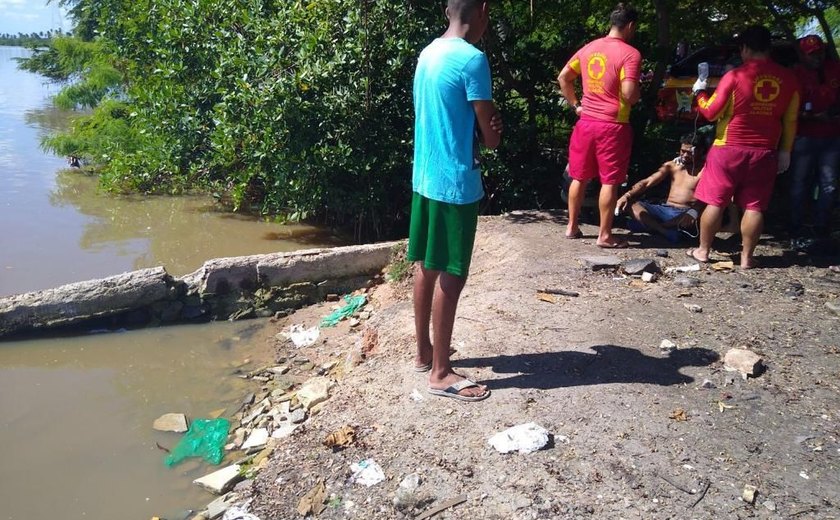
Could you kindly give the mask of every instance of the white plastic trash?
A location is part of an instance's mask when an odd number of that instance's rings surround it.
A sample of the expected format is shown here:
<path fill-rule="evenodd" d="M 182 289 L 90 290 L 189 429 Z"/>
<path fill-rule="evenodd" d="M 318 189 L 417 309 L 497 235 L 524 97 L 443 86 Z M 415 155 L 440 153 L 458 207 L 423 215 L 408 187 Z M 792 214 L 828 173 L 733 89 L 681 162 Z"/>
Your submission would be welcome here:
<path fill-rule="evenodd" d="M 233 506 L 225 511 L 222 520 L 260 520 L 257 516 L 247 513 L 245 509 L 235 506 Z"/>
<path fill-rule="evenodd" d="M 550 434 L 546 429 L 535 423 L 532 422 L 524 424 L 518 425 L 501 432 L 494 435 L 488 440 L 489 444 L 495 448 L 499 453 L 508 453 L 513 451 L 517 451 L 522 454 L 527 454 L 540 450 L 548 443 Z"/>
<path fill-rule="evenodd" d="M 358 463 L 354 463 L 350 466 L 353 473 L 351 480 L 357 484 L 364 485 L 369 487 L 379 483 L 385 480 L 385 476 L 381 467 L 372 459 L 365 459 Z"/>
<path fill-rule="evenodd" d="M 302 325 L 297 324 L 291 325 L 288 332 L 285 331 L 281 333 L 293 342 L 294 345 L 299 348 L 309 346 L 315 343 L 319 339 L 320 331 L 317 326 L 307 329 Z"/>

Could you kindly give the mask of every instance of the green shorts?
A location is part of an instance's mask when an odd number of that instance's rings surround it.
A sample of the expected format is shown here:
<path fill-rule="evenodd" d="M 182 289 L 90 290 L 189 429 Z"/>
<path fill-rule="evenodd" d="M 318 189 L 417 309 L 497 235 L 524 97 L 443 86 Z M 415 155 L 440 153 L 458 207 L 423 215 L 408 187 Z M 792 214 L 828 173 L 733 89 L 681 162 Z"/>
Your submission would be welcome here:
<path fill-rule="evenodd" d="M 469 270 L 477 225 L 479 202 L 462 205 L 440 202 L 428 199 L 414 192 L 412 199 L 411 218 L 407 258 L 410 262 L 421 261 L 426 269 L 445 272 L 460 277 L 466 278 Z"/>

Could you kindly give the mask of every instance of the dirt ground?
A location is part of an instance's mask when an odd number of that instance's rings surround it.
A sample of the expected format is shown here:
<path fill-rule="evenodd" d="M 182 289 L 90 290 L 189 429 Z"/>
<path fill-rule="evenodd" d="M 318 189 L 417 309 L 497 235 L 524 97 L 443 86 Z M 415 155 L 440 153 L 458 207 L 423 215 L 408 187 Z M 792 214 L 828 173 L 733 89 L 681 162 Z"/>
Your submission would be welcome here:
<path fill-rule="evenodd" d="M 492 388 L 491 398 L 474 404 L 427 395 L 427 375 L 413 372 L 413 317 L 409 283 L 380 285 L 371 292 L 371 318 L 352 330 L 346 322 L 328 332 L 317 346 L 290 352 L 288 343 L 277 346 L 277 358 L 306 357 L 315 364 L 367 355 L 351 372 L 340 371 L 325 407 L 292 436 L 281 441 L 268 466 L 246 490 L 250 497 L 249 510 L 263 520 L 300 518 L 297 502 L 322 478 L 326 483 L 327 506 L 318 518 L 409 518 L 463 494 L 467 501 L 438 513 L 434 518 L 481 519 L 840 518 L 840 321 L 825 302 L 840 303 L 840 275 L 825 268 L 829 261 L 786 252 L 769 236 L 756 252 L 765 267 L 749 271 L 703 268 L 700 272 L 664 273 L 651 284 L 613 268 L 592 270 L 580 258 L 613 254 L 622 259 L 655 259 L 661 268 L 692 265 L 680 247 L 643 235 L 632 235 L 630 249 L 604 252 L 595 246 L 595 226 L 584 226 L 583 240 L 563 239 L 564 216 L 542 211 L 481 218 L 470 276 L 460 302 L 453 340 L 456 369 Z M 535 421 L 554 435 L 545 449 L 529 454 L 500 454 L 488 444 L 488 437 L 509 427 Z M 767 370 L 748 380 L 724 369 L 723 357 L 731 348 L 745 347 L 762 356 Z M 351 481 L 350 464 L 373 458 L 383 469 L 387 480 L 368 488 Z M 336 452 L 321 444 L 328 434 L 346 424 L 356 428 L 356 444 Z M 278 332 L 293 322 L 311 325 L 330 310 L 328 303 L 300 311 L 274 324 Z M 420 488 L 396 507 L 393 502 L 400 482 L 410 473 L 420 476 Z M 561 289 L 579 292 L 579 297 L 556 296 L 554 304 L 537 298 L 540 289 Z M 715 244 L 720 252 L 738 252 L 738 237 Z M 746 485 L 758 488 L 753 505 L 740 498 Z M 659 348 L 665 338 L 679 347 L 669 354 Z"/>

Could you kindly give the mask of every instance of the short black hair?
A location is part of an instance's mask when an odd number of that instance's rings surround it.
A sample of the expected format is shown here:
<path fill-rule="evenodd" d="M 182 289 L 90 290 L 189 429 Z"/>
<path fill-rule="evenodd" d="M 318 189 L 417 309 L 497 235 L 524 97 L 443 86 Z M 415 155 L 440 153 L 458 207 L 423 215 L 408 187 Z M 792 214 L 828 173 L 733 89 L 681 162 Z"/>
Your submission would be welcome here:
<path fill-rule="evenodd" d="M 688 144 L 695 147 L 695 153 L 699 152 L 702 154 L 706 152 L 707 148 L 707 144 L 705 140 L 700 136 L 695 133 L 692 133 L 683 135 L 680 139 L 680 144 Z"/>
<path fill-rule="evenodd" d="M 759 25 L 755 25 L 745 28 L 736 38 L 737 45 L 742 45 L 753 51 L 761 53 L 769 52 L 771 48 L 771 33 L 766 27 Z"/>
<path fill-rule="evenodd" d="M 488 0 L 448 0 L 447 7 L 449 11 L 450 17 L 456 18 L 463 22 L 467 22 L 471 13 L 476 9 L 477 9 L 483 4 L 488 2 Z"/>
<path fill-rule="evenodd" d="M 638 11 L 631 5 L 623 3 L 618 3 L 610 15 L 610 24 L 620 29 L 624 29 L 629 23 L 638 21 Z"/>

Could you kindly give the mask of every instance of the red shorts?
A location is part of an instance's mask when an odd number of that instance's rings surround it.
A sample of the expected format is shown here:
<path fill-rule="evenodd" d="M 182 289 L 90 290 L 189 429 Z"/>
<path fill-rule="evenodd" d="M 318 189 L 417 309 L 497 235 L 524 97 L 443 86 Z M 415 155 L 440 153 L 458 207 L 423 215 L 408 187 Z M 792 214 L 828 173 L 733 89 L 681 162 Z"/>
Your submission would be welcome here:
<path fill-rule="evenodd" d="M 711 206 L 727 207 L 734 196 L 734 202 L 742 209 L 762 212 L 766 210 L 770 202 L 777 173 L 778 163 L 777 151 L 726 145 L 724 146 L 713 146 L 707 156 L 702 175 L 695 192 L 697 199 Z"/>
<path fill-rule="evenodd" d="M 598 177 L 602 185 L 619 185 L 626 181 L 630 158 L 633 138 L 632 127 L 628 124 L 604 121 L 590 118 L 581 118 L 574 127 L 570 141 L 569 152 L 569 173 L 572 178 L 579 181 L 587 181 Z"/>

